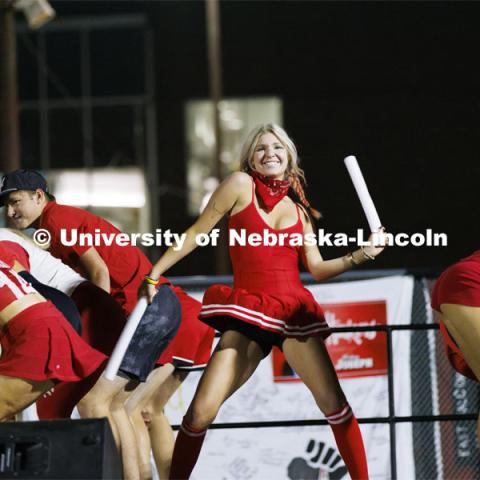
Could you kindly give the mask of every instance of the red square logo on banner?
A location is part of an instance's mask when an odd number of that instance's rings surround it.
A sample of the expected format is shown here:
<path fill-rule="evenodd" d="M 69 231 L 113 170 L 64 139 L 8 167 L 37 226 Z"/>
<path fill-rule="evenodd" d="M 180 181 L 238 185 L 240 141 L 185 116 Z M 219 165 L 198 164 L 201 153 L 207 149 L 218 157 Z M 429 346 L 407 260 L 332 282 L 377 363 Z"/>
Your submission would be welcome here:
<path fill-rule="evenodd" d="M 353 378 L 367 376 L 387 375 L 387 342 L 386 333 L 374 331 L 371 332 L 356 332 L 334 333 L 327 338 L 326 345 L 339 378 Z M 382 300 L 332 304 L 322 304 L 325 313 L 325 317 L 330 327 L 364 326 L 387 325 L 386 302 Z M 283 353 L 274 347 L 272 355 L 274 382 L 284 382 L 301 381 L 296 374 L 287 363 Z"/>

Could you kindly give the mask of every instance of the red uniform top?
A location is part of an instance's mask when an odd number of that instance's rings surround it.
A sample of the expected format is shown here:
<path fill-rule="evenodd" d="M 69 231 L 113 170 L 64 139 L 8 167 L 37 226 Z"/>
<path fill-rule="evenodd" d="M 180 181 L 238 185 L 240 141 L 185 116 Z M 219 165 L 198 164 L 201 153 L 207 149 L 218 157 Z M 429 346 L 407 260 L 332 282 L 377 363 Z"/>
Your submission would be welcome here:
<path fill-rule="evenodd" d="M 24 267 L 30 272 L 30 267 L 29 256 L 25 249 L 17 243 L 11 241 L 3 240 L 0 243 L 0 250 L 1 260 L 5 261 L 5 257 L 10 260 L 5 263 L 11 263 L 13 266 L 13 262 L 16 260 Z"/>
<path fill-rule="evenodd" d="M 431 302 L 432 306 L 436 311 L 441 312 L 441 304 L 452 304 L 476 307 L 480 307 L 480 250 L 454 264 L 444 271 L 437 280 L 433 289 Z M 447 356 L 454 369 L 465 376 L 477 381 L 480 381 L 468 365 L 460 349 L 453 338 L 448 331 L 442 321 L 440 327 L 444 342 Z"/>
<path fill-rule="evenodd" d="M 36 290 L 27 282 L 13 271 L 10 265 L 0 260 L 0 311 L 2 310 L 15 301 L 29 294 L 36 293 Z"/>
<path fill-rule="evenodd" d="M 221 325 L 213 318 L 228 315 L 252 324 L 266 330 L 293 337 L 302 337 L 320 335 L 324 337 L 329 336 L 329 329 L 324 317 L 322 308 L 314 299 L 312 293 L 301 284 L 298 264 L 302 247 L 288 241 L 299 235 L 303 239 L 303 226 L 297 206 L 298 219 L 294 225 L 281 229 L 273 229 L 261 218 L 254 201 L 254 190 L 252 190 L 252 202 L 244 209 L 229 218 L 229 229 L 238 233 L 245 232 L 247 237 L 255 232 L 263 237 L 265 230 L 279 239 L 278 234 L 287 234 L 284 245 L 263 245 L 255 246 L 230 242 L 230 253 L 234 274 L 234 288 L 223 285 L 214 285 L 207 290 L 204 297 L 200 318 L 221 331 Z"/>
<path fill-rule="evenodd" d="M 480 250 L 449 267 L 448 269 L 443 272 L 436 282 L 432 295 L 432 307 L 439 312 L 441 304 L 446 303 L 456 304 L 468 306 L 480 307 Z"/>
<path fill-rule="evenodd" d="M 39 228 L 48 230 L 51 235 L 50 253 L 81 274 L 81 269 L 79 259 L 91 246 L 95 248 L 109 269 L 111 285 L 111 294 L 122 307 L 128 315 L 137 302 L 137 291 L 145 275 L 150 272 L 152 265 L 140 249 L 133 245 L 119 246 L 114 241 L 107 243 L 104 236 L 99 244 L 80 244 L 81 234 L 106 235 L 111 239 L 122 232 L 105 220 L 85 210 L 65 205 L 60 205 L 51 200 L 44 209 L 41 218 Z M 161 283 L 168 283 L 167 278 L 161 277 Z M 64 230 L 63 239 L 60 230 Z M 68 246 L 61 243 L 66 241 Z"/>
<path fill-rule="evenodd" d="M 15 256 L 13 252 L 2 242 L 0 242 L 0 259 L 3 263 L 7 264 L 11 267 L 12 267 L 15 259 Z"/>

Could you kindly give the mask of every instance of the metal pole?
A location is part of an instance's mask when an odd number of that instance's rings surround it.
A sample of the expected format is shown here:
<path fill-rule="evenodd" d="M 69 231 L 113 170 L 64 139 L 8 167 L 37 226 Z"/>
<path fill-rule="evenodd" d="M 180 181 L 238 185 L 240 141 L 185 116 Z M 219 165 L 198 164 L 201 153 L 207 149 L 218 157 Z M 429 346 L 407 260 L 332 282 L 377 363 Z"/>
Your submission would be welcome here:
<path fill-rule="evenodd" d="M 149 229 L 154 229 L 157 227 L 163 227 L 161 215 L 161 198 L 159 186 L 160 179 L 159 178 L 158 167 L 159 163 L 157 141 L 157 121 L 155 101 L 155 57 L 154 34 L 152 28 L 146 28 L 144 35 L 144 48 L 145 98 L 144 111 L 145 113 L 146 157 L 143 162 L 146 167 L 146 181 L 147 183 L 150 207 Z M 158 259 L 161 253 L 160 248 L 157 245 L 149 250 L 149 256 L 152 261 Z"/>
<path fill-rule="evenodd" d="M 220 38 L 221 38 L 220 25 L 219 0 L 206 0 L 206 16 L 208 57 L 210 97 L 213 105 L 214 115 L 215 157 L 214 170 L 216 176 L 220 182 L 223 180 L 223 172 L 221 156 L 222 148 L 222 135 L 220 119 L 220 102 L 222 98 L 222 72 Z M 222 232 L 215 253 L 215 269 L 217 274 L 225 274 L 229 272 L 226 224 L 225 220 L 219 224 Z"/>
<path fill-rule="evenodd" d="M 222 96 L 222 72 L 220 42 L 220 29 L 219 6 L 218 0 L 207 0 L 206 8 L 207 20 L 208 59 L 209 69 L 209 81 L 210 97 L 212 101 L 214 109 L 215 154 L 215 173 L 218 179 L 222 180 L 223 176 L 221 158 L 222 144 L 222 140 L 220 120 L 220 103 Z"/>
<path fill-rule="evenodd" d="M 395 410 L 394 381 L 393 359 L 392 330 L 388 329 L 387 332 L 387 350 L 388 372 L 388 392 L 389 414 L 388 418 L 389 422 L 390 448 L 391 478 L 393 480 L 397 480 L 396 445 L 396 433 Z"/>
<path fill-rule="evenodd" d="M 0 169 L 4 172 L 15 170 L 20 168 L 20 150 L 19 133 L 17 79 L 16 48 L 16 36 L 15 29 L 14 12 L 11 1 L 4 0 L 0 0 Z"/>
<path fill-rule="evenodd" d="M 49 100 L 48 91 L 48 64 L 47 51 L 46 34 L 44 30 L 37 33 L 39 54 L 38 59 L 38 89 L 39 93 L 38 108 L 39 117 L 40 145 L 40 166 L 43 171 L 49 171 L 51 164 L 50 157 L 51 159 L 50 150 L 51 140 Z"/>
<path fill-rule="evenodd" d="M 90 32 L 87 28 L 81 31 L 81 72 L 82 94 L 82 122 L 83 144 L 83 159 L 84 167 L 90 172 L 94 166 L 93 139 L 92 110 L 91 105 L 91 71 L 90 48 Z"/>

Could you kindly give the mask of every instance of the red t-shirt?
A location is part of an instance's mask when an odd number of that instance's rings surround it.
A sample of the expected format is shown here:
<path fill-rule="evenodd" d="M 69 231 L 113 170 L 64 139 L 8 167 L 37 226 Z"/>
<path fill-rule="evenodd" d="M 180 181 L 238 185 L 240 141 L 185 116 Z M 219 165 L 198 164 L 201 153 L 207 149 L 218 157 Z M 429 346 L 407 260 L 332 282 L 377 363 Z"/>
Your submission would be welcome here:
<path fill-rule="evenodd" d="M 83 274 L 79 260 L 82 255 L 93 246 L 97 251 L 109 269 L 111 288 L 111 294 L 128 315 L 137 302 L 137 291 L 145 275 L 149 273 L 152 267 L 151 263 L 139 248 L 133 245 L 121 246 L 114 241 L 114 236 L 123 233 L 105 220 L 87 211 L 75 207 L 58 204 L 51 200 L 44 209 L 40 221 L 39 229 L 47 229 L 51 236 L 50 253 L 81 274 Z M 79 244 L 83 234 L 90 234 L 95 238 L 105 234 L 108 238 L 100 238 L 100 243 L 90 244 Z M 161 277 L 161 283 L 168 283 L 167 278 Z"/>

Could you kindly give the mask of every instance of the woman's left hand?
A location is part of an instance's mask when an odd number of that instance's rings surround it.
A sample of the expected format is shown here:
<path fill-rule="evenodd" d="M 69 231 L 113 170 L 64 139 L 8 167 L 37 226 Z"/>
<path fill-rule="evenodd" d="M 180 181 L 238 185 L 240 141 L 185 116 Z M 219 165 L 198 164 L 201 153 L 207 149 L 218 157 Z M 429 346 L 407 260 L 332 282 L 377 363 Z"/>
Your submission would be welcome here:
<path fill-rule="evenodd" d="M 381 227 L 379 231 L 371 234 L 368 239 L 369 245 L 363 247 L 365 254 L 372 257 L 377 257 L 388 245 L 388 237 L 386 234 L 385 228 Z"/>
<path fill-rule="evenodd" d="M 138 292 L 138 298 L 145 296 L 147 299 L 148 304 L 152 304 L 153 298 L 156 294 L 157 293 L 157 289 L 155 285 L 148 283 L 145 279 L 140 286 Z"/>

